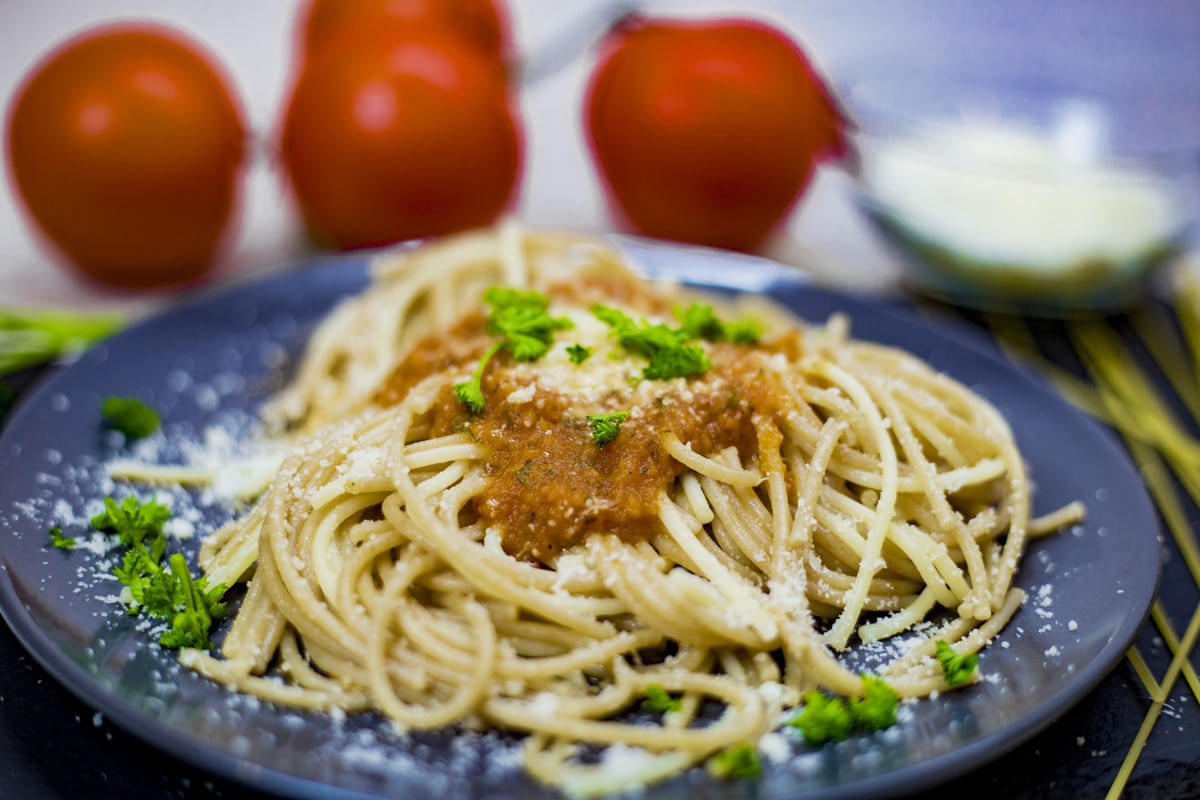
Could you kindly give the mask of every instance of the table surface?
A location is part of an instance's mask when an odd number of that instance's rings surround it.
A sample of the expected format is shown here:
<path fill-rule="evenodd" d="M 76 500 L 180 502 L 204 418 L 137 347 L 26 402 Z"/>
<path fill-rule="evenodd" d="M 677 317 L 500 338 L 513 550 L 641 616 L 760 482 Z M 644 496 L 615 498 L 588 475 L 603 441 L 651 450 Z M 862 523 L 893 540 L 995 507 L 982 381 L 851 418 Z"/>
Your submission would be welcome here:
<path fill-rule="evenodd" d="M 1127 430 L 1138 465 L 1155 480 L 1164 509 L 1164 571 L 1157 605 L 1130 653 L 1090 695 L 1034 739 L 946 787 L 946 795 L 982 798 L 1182 798 L 1200 796 L 1200 681 L 1192 649 L 1200 624 L 1200 571 L 1193 554 L 1200 511 L 1171 467 L 1185 474 L 1196 468 L 1167 462 L 1161 447 L 1138 443 L 1146 431 Z M 767 17 L 797 34 L 823 69 L 835 76 L 865 56 L 938 57 L 986 71 L 1000 67 L 1039 80 L 1069 76 L 1129 89 L 1152 84 L 1200 98 L 1200 13 L 1194 3 L 1163 0 L 1152 8 L 1117 0 L 1047 5 L 1037 0 L 1018 0 L 994 6 L 948 0 L 934 4 L 891 0 L 853 5 L 762 0 L 758 2 L 651 2 L 644 5 L 674 13 L 752 12 Z M 264 795 L 194 768 L 154 750 L 76 699 L 36 664 L 4 626 L 0 624 L 0 799 L 55 800 L 66 798 L 258 798 Z M 277 22 L 294 11 L 295 0 L 235 4 L 225 0 L 105 2 L 58 0 L 29 4 L 0 0 L 0 105 L 6 106 L 19 77 L 48 45 L 75 29 L 102 19 L 148 15 L 182 24 L 228 60 L 256 131 L 269 129 L 282 86 L 289 29 Z M 529 223 L 602 230 L 609 224 L 594 175 L 584 159 L 576 112 L 587 60 L 578 59 L 522 96 L 532 154 L 517 211 Z M 861 288 L 893 281 L 896 267 L 851 212 L 843 175 L 823 172 L 770 254 L 803 265 L 824 281 Z M 128 308 L 140 313 L 171 302 L 171 298 L 130 298 L 80 286 L 50 266 L 50 258 L 24 225 L 11 195 L 0 191 L 0 304 Z M 1100 330 L 1116 332 L 1129 351 L 1128 364 L 1144 371 L 1178 418 L 1179 436 L 1196 437 L 1197 355 L 1186 355 L 1173 310 L 1159 302 L 1135 314 L 1102 321 Z M 221 280 L 276 268 L 301 257 L 296 230 L 268 161 L 258 160 L 250 173 L 242 225 L 217 270 Z M 1064 383 L 1078 400 L 1104 409 L 1099 398 L 1075 349 L 1098 331 L 1082 323 L 1046 323 L 972 316 L 970 321 L 998 332 L 1013 348 L 1036 347 L 1035 367 L 1049 364 L 1075 378 Z M 553 0 L 513 0 L 517 39 L 532 47 L 570 21 L 581 5 Z M 1103 383 L 1110 401 L 1134 403 L 1111 390 L 1111 378 Z M 19 375 L 21 385 L 38 380 L 41 374 Z M 1160 364 L 1154 352 L 1171 355 Z"/>

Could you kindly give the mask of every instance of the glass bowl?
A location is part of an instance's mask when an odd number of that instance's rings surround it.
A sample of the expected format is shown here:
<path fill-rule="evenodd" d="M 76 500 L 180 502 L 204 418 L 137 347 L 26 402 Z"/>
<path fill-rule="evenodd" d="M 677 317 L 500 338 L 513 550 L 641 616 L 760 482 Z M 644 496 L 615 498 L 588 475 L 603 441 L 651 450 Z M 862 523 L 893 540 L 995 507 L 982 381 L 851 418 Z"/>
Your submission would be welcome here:
<path fill-rule="evenodd" d="M 947 302 L 982 309 L 1048 317 L 1116 311 L 1142 299 L 1152 276 L 1186 247 L 1200 192 L 1200 156 L 1194 128 L 1164 130 L 1172 115 L 1152 112 L 1149 97 L 1127 98 L 1044 89 L 1008 89 L 989 85 L 950 86 L 944 81 L 913 82 L 892 78 L 857 84 L 842 95 L 852 126 L 849 166 L 856 182 L 856 203 L 900 260 L 910 286 Z"/>

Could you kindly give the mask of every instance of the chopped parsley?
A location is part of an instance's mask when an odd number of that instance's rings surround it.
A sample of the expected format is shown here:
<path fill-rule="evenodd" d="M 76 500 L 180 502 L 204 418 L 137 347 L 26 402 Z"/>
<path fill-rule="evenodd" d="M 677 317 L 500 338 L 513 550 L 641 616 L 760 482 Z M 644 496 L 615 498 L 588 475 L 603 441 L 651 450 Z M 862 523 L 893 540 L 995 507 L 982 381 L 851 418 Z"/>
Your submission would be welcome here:
<path fill-rule="evenodd" d="M 894 724 L 899 703 L 899 696 L 894 689 L 879 677 L 865 673 L 861 677 L 863 684 L 863 696 L 851 699 L 849 703 L 851 714 L 858 728 L 866 730 L 883 730 Z"/>
<path fill-rule="evenodd" d="M 729 323 L 716 317 L 713 307 L 701 302 L 694 302 L 688 307 L 674 309 L 674 314 L 679 321 L 679 327 L 692 339 L 706 339 L 710 342 L 732 342 L 736 344 L 757 344 L 762 338 L 762 326 L 753 319 L 737 319 Z"/>
<path fill-rule="evenodd" d="M 486 404 L 481 385 L 482 374 L 488 361 L 501 349 L 507 349 L 518 362 L 534 361 L 545 355 L 553 343 L 555 331 L 573 327 L 571 320 L 565 317 L 551 317 L 548 311 L 549 299 L 537 291 L 524 291 L 506 287 L 491 287 L 485 291 L 484 300 L 493 308 L 487 320 L 487 331 L 490 335 L 500 337 L 484 354 L 469 380 L 454 384 L 455 397 L 473 414 L 481 413 Z"/>
<path fill-rule="evenodd" d="M 750 319 L 734 321 L 725 325 L 725 336 L 730 342 L 740 345 L 750 345 L 757 344 L 761 341 L 762 327 L 757 321 Z"/>
<path fill-rule="evenodd" d="M 166 541 L 163 526 L 170 516 L 170 511 L 166 506 L 156 501 L 140 502 L 136 496 L 130 494 L 119 504 L 111 497 L 103 498 L 104 510 L 93 517 L 90 521 L 92 527 L 102 532 L 116 535 L 122 544 L 129 548 L 144 550 L 156 563 L 165 551 Z"/>
<path fill-rule="evenodd" d="M 756 778 L 761 775 L 762 767 L 761 761 L 754 746 L 748 743 L 740 743 L 726 749 L 709 758 L 706 764 L 706 769 L 710 776 L 720 779 L 749 779 Z"/>
<path fill-rule="evenodd" d="M 686 308 L 674 308 L 675 317 L 681 322 L 681 328 L 690 338 L 703 339 L 714 342 L 725 341 L 743 345 L 756 344 L 760 341 L 762 332 L 760 323 L 750 319 L 737 320 L 728 323 L 719 319 L 710 305 L 698 303 L 693 303 Z"/>
<path fill-rule="evenodd" d="M 460 382 L 454 385 L 455 397 L 473 414 L 479 414 L 484 410 L 486 403 L 481 384 L 482 373 L 491 357 L 502 347 L 502 342 L 496 342 L 491 345 L 480 360 L 468 381 Z"/>
<path fill-rule="evenodd" d="M 573 323 L 567 317 L 551 317 L 547 310 L 550 300 L 544 295 L 535 291 L 525 291 L 504 287 L 491 287 L 485 293 L 484 299 L 493 309 L 487 321 L 487 330 L 490 335 L 502 337 L 503 344 L 518 362 L 534 361 L 546 354 L 552 344 L 555 330 L 573 328 Z"/>
<path fill-rule="evenodd" d="M 685 345 L 678 347 L 661 350 L 651 357 L 650 362 L 643 370 L 643 377 L 648 380 L 666 380 L 703 374 L 712 365 L 703 349 L 695 345 Z"/>
<path fill-rule="evenodd" d="M 565 348 L 569 358 L 572 363 L 577 365 L 581 364 L 592 355 L 593 349 L 580 344 L 572 344 Z"/>
<path fill-rule="evenodd" d="M 848 738 L 854 727 L 854 718 L 849 706 L 843 698 L 829 695 L 819 691 L 811 691 L 805 694 L 803 709 L 787 721 L 787 725 L 800 731 L 806 742 L 814 746 L 833 741 L 838 741 Z"/>
<path fill-rule="evenodd" d="M 55 525 L 48 530 L 51 546 L 59 549 L 66 550 L 73 549 L 77 543 L 75 538 L 65 536 L 63 531 L 60 525 Z"/>
<path fill-rule="evenodd" d="M 935 657 L 941 666 L 946 683 L 953 688 L 962 685 L 970 680 L 978 665 L 978 655 L 974 653 L 959 655 L 946 641 L 938 640 L 936 644 L 936 650 Z"/>
<path fill-rule="evenodd" d="M 643 369 L 642 376 L 650 380 L 665 380 L 702 374 L 712 365 L 703 349 L 696 345 L 686 344 L 690 337 L 685 330 L 671 328 L 663 323 L 655 324 L 644 320 L 637 322 L 618 309 L 594 304 L 591 312 L 609 327 L 623 349 L 649 359 L 649 364 Z"/>
<path fill-rule="evenodd" d="M 137 398 L 133 397 L 109 396 L 102 401 L 100 412 L 102 417 L 109 426 L 121 432 L 129 439 L 141 439 L 157 431 L 161 423 L 160 415 L 153 409 Z"/>
<path fill-rule="evenodd" d="M 621 424 L 628 420 L 630 415 L 628 411 L 619 411 L 617 412 L 585 415 L 591 429 L 593 441 L 602 448 L 617 437 Z"/>
<path fill-rule="evenodd" d="M 609 327 L 623 349 L 648 359 L 649 363 L 643 370 L 642 377 L 649 380 L 665 380 L 702 374 L 712 366 L 703 348 L 689 342 L 698 339 L 710 341 L 730 341 L 736 344 L 754 344 L 760 340 L 761 328 L 753 319 L 727 323 L 719 319 L 710 305 L 694 303 L 685 308 L 676 308 L 674 314 L 680 322 L 680 327 L 673 328 L 665 324 L 654 324 L 646 320 L 636 321 L 618 309 L 601 305 L 594 305 L 591 312 Z"/>
<path fill-rule="evenodd" d="M 226 587 L 221 583 L 209 590 L 206 577 L 193 580 L 183 554 L 175 553 L 168 558 L 168 569 L 160 569 L 147 586 L 144 595 L 145 608 L 149 615 L 169 620 L 170 626 L 159 639 L 160 644 L 169 648 L 190 647 L 200 649 L 210 649 L 214 646 L 208 636 L 213 620 L 224 616 L 226 609 L 221 599 Z"/>
<path fill-rule="evenodd" d="M 681 329 L 690 338 L 695 338 L 716 341 L 724 338 L 724 327 L 711 306 L 706 304 L 693 303 L 686 308 L 675 307 L 674 313 L 681 325 Z"/>
<path fill-rule="evenodd" d="M 891 726 L 895 722 L 899 696 L 886 682 L 875 676 L 864 673 L 861 677 L 863 685 L 863 696 L 849 700 L 817 691 L 808 692 L 805 696 L 803 709 L 786 722 L 788 726 L 799 730 L 808 744 L 816 746 L 832 741 L 845 740 L 852 732 L 880 730 Z"/>
<path fill-rule="evenodd" d="M 661 685 L 652 684 L 646 687 L 644 705 L 651 711 L 662 713 L 673 713 L 681 711 L 683 702 L 681 698 L 672 697 Z"/>
<path fill-rule="evenodd" d="M 221 599 L 226 589 L 223 583 L 209 589 L 206 578 L 193 579 L 183 554 L 172 553 L 163 565 L 167 542 L 163 527 L 170 516 L 169 508 L 155 501 L 141 502 L 132 494 L 119 503 L 110 497 L 104 499 L 104 510 L 91 519 L 92 528 L 116 536 L 127 549 L 120 565 L 114 569 L 114 574 L 128 592 L 124 599 L 131 614 L 142 613 L 168 622 L 168 626 L 159 639 L 160 645 L 171 648 L 186 647 L 209 649 L 213 646 L 209 638 L 212 621 L 225 615 L 225 606 Z"/>

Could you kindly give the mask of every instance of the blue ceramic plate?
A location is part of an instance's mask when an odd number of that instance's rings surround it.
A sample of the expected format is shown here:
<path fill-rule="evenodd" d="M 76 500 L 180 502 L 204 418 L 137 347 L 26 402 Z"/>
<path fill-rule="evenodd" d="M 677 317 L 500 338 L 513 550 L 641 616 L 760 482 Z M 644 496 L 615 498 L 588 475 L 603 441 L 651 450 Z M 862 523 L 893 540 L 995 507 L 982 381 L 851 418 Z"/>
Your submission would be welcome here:
<path fill-rule="evenodd" d="M 334 717 L 272 706 L 233 694 L 181 667 L 112 602 L 118 586 L 104 575 L 112 556 L 85 547 L 67 552 L 48 548 L 47 528 L 60 522 L 68 535 L 86 536 L 86 517 L 104 495 L 128 491 L 105 481 L 102 465 L 127 447 L 98 424 L 97 406 L 109 394 L 136 394 L 164 412 L 164 433 L 148 444 L 162 460 L 180 457 L 180 442 L 196 442 L 208 428 L 246 432 L 260 403 L 279 385 L 288 358 L 297 354 L 312 326 L 336 300 L 366 285 L 365 258 L 355 257 L 303 265 L 272 278 L 206 296 L 130 328 L 52 377 L 15 412 L 0 445 L 0 610 L 28 651 L 72 692 L 119 725 L 185 761 L 255 787 L 291 796 L 322 798 L 401 796 L 548 798 L 555 794 L 527 779 L 519 769 L 515 737 L 454 731 L 400 736 L 375 714 Z M 759 798 L 883 797 L 918 790 L 975 768 L 1041 730 L 1087 693 L 1120 660 L 1144 619 L 1155 590 L 1160 561 L 1156 519 L 1136 471 L 1106 432 L 1070 407 L 1041 382 L 1003 361 L 973 330 L 932 325 L 865 300 L 813 288 L 779 265 L 724 253 L 659 246 L 622 239 L 619 245 L 648 272 L 736 290 L 767 291 L 802 316 L 819 322 L 835 310 L 849 314 L 855 336 L 904 347 L 989 398 L 1008 418 L 1030 465 L 1038 514 L 1078 497 L 1088 504 L 1088 521 L 1076 529 L 1033 544 L 1016 580 L 1031 598 L 980 661 L 987 678 L 975 686 L 907 707 L 901 721 L 889 730 L 814 750 L 793 743 L 790 755 L 769 761 L 756 790 Z M 647 790 L 649 798 L 726 798 L 746 795 L 746 783 L 712 781 L 700 769 Z M 200 535 L 231 516 L 231 510 L 201 493 L 172 492 L 180 532 Z"/>

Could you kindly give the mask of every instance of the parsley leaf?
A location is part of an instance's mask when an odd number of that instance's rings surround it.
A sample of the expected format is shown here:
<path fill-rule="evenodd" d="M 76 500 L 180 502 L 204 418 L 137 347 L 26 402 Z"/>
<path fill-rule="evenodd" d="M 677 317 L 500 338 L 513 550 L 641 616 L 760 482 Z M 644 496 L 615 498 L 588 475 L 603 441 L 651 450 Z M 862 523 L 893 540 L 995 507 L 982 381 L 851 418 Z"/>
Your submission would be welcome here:
<path fill-rule="evenodd" d="M 974 653 L 963 655 L 958 654 L 946 641 L 937 640 L 935 658 L 940 663 L 946 683 L 953 688 L 968 682 L 978 665 L 978 655 Z"/>
<path fill-rule="evenodd" d="M 159 561 L 167 545 L 163 526 L 170 516 L 170 511 L 166 506 L 153 500 L 142 504 L 135 495 L 129 495 L 119 505 L 110 497 L 104 498 L 104 511 L 94 516 L 90 522 L 92 527 L 102 532 L 117 535 L 121 543 L 128 547 L 145 549 L 155 563 Z"/>
<path fill-rule="evenodd" d="M 167 537 L 162 532 L 163 525 L 170 517 L 170 509 L 156 500 L 141 501 L 132 493 L 119 504 L 112 498 L 104 498 L 104 510 L 91 519 L 91 527 L 108 534 L 115 534 L 126 547 L 141 547 L 158 561 L 167 547 Z M 149 539 L 150 545 L 145 544 Z"/>
<path fill-rule="evenodd" d="M 128 588 L 130 601 L 128 610 L 129 614 L 137 614 L 142 608 L 145 603 L 145 595 L 152 577 L 161 571 L 159 564 L 151 559 L 147 551 L 137 548 L 126 551 L 121 566 L 116 567 L 113 571 L 119 582 Z"/>
<path fill-rule="evenodd" d="M 630 415 L 628 411 L 620 411 L 610 413 L 585 415 L 590 425 L 594 442 L 602 448 L 617 437 L 621 424 L 628 420 Z"/>
<path fill-rule="evenodd" d="M 673 698 L 661 685 L 651 684 L 645 688 L 645 706 L 652 711 L 662 713 L 679 712 L 682 708 L 682 698 Z"/>
<path fill-rule="evenodd" d="M 741 345 L 750 345 L 759 343 L 762 335 L 762 325 L 754 320 L 747 319 L 734 321 L 725 325 L 725 335 L 731 343 Z"/>
<path fill-rule="evenodd" d="M 124 434 L 128 439 L 139 439 L 150 435 L 160 428 L 161 420 L 159 414 L 140 400 L 134 397 L 109 396 L 104 399 L 101 405 L 101 415 L 108 425 Z"/>
<path fill-rule="evenodd" d="M 710 776 L 720 779 L 739 779 L 756 778 L 760 776 L 762 769 L 761 761 L 754 746 L 748 743 L 741 743 L 732 746 L 709 758 L 706 764 L 706 769 Z"/>
<path fill-rule="evenodd" d="M 455 397 L 473 414 L 479 414 L 484 410 L 486 403 L 481 384 L 482 375 L 486 365 L 491 358 L 502 346 L 501 341 L 492 344 L 481 358 L 469 380 L 454 384 Z"/>
<path fill-rule="evenodd" d="M 565 348 L 569 358 L 572 363 L 577 365 L 581 364 L 591 356 L 593 349 L 579 344 L 572 344 Z"/>
<path fill-rule="evenodd" d="M 689 338 L 704 339 L 710 341 L 729 341 L 735 344 L 757 344 L 761 338 L 761 326 L 757 321 L 750 319 L 737 320 L 727 323 L 719 319 L 710 305 L 697 303 L 693 303 L 685 309 L 677 308 L 673 311 L 681 324 L 681 328 Z"/>
<path fill-rule="evenodd" d="M 808 692 L 804 698 L 804 708 L 785 723 L 801 732 L 807 743 L 814 746 L 845 739 L 854 731 L 868 731 L 884 729 L 894 724 L 900 696 L 884 681 L 874 675 L 862 674 L 863 696 L 849 700 L 817 691 Z"/>
<path fill-rule="evenodd" d="M 674 311 L 676 318 L 681 322 L 681 328 L 689 338 L 696 338 L 717 341 L 724 338 L 724 327 L 709 304 L 693 303 L 684 309 L 677 307 Z"/>
<path fill-rule="evenodd" d="M 487 321 L 488 334 L 502 337 L 504 345 L 518 362 L 529 362 L 542 357 L 550 348 L 555 330 L 572 328 L 573 324 L 568 317 L 551 317 L 547 310 L 550 301 L 545 295 L 535 291 L 522 291 L 505 287 L 491 287 L 485 293 L 484 299 L 493 309 Z"/>
<path fill-rule="evenodd" d="M 595 304 L 591 309 L 595 316 L 609 326 L 622 348 L 650 360 L 649 365 L 643 369 L 643 377 L 650 380 L 664 380 L 701 374 L 711 366 L 706 354 L 700 346 L 686 344 L 690 336 L 684 329 L 673 329 L 663 324 L 652 324 L 645 320 L 637 322 L 618 309 Z"/>
<path fill-rule="evenodd" d="M 618 309 L 596 304 L 592 308 L 593 315 L 609 326 L 622 348 L 647 358 L 653 358 L 656 353 L 682 346 L 689 339 L 685 332 L 673 329 L 663 324 L 653 324 L 645 320 L 637 322 Z"/>
<path fill-rule="evenodd" d="M 456 398 L 473 414 L 481 414 L 486 405 L 481 384 L 482 373 L 486 364 L 501 349 L 507 349 L 518 362 L 534 361 L 546 354 L 552 344 L 555 331 L 574 327 L 568 317 L 551 317 L 547 311 L 549 299 L 537 291 L 523 291 L 508 287 L 494 286 L 485 291 L 484 300 L 493 308 L 487 320 L 487 333 L 500 337 L 484 354 L 469 381 L 456 383 L 454 387 Z"/>
<path fill-rule="evenodd" d="M 881 730 L 889 727 L 896 722 L 896 715 L 899 704 L 899 696 L 894 689 L 882 679 L 874 675 L 865 674 L 861 676 L 864 692 L 862 697 L 850 699 L 850 713 L 861 730 Z"/>
<path fill-rule="evenodd" d="M 811 691 L 805 694 L 803 709 L 785 723 L 801 732 L 806 742 L 812 745 L 821 745 L 827 742 L 843 740 L 849 736 L 854 726 L 854 720 L 849 707 L 843 698 L 832 696 L 819 691 Z"/>
<path fill-rule="evenodd" d="M 668 349 L 660 350 L 651 357 L 650 362 L 643 370 L 643 377 L 649 380 L 668 380 L 674 378 L 703 374 L 712 365 L 702 347 L 692 345 L 686 345 Z"/>
<path fill-rule="evenodd" d="M 226 589 L 223 583 L 209 589 L 206 578 L 192 579 L 183 554 L 171 553 L 165 568 L 162 563 L 167 543 L 163 528 L 170 515 L 169 508 L 155 501 L 141 502 L 131 494 L 119 504 L 110 497 L 104 499 L 105 509 L 90 520 L 94 528 L 116 536 L 127 548 L 120 565 L 112 570 L 119 582 L 128 589 L 128 611 L 132 614 L 142 613 L 169 622 L 158 642 L 165 647 L 212 648 L 209 633 L 213 620 L 225 615 L 225 605 L 220 601 Z"/>
<path fill-rule="evenodd" d="M 161 569 L 150 579 L 144 594 L 146 611 L 151 615 L 168 620 L 171 626 L 161 635 L 159 643 L 168 648 L 189 647 L 210 650 L 213 646 L 208 636 L 213 620 L 225 616 L 225 604 L 220 601 L 226 588 L 222 583 L 210 590 L 206 578 L 193 580 L 183 554 L 173 553 L 168 560 L 168 569 Z"/>
<path fill-rule="evenodd" d="M 64 550 L 69 550 L 74 548 L 77 543 L 75 538 L 65 536 L 60 525 L 55 525 L 48 530 L 52 547 Z"/>

